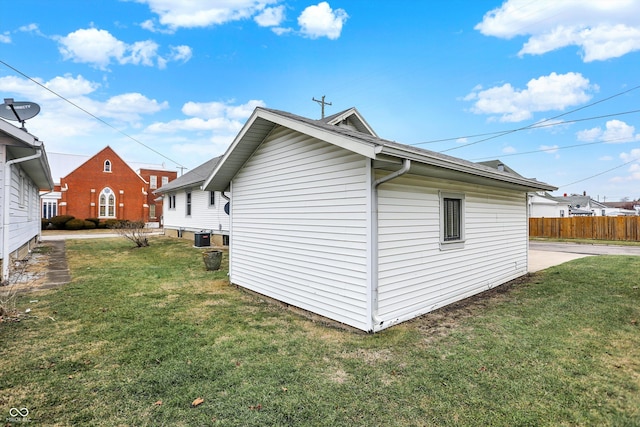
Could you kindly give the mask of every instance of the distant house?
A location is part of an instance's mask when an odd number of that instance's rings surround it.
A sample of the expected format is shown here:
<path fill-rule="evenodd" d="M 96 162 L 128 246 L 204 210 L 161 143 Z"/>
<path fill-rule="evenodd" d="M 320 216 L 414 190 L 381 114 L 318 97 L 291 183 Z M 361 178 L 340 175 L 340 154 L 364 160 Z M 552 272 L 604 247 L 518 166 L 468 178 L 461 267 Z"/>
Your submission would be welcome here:
<path fill-rule="evenodd" d="M 164 183 L 167 183 L 176 178 L 178 172 L 161 169 L 141 168 L 138 173 L 111 148 L 108 146 L 92 156 L 75 156 L 65 160 L 73 166 L 65 169 L 66 174 L 60 178 L 54 192 L 43 195 L 42 208 L 42 217 L 49 218 L 56 215 L 70 215 L 82 219 L 92 218 L 143 221 L 151 226 L 158 226 L 162 210 L 161 201 L 156 201 L 151 192 Z"/>
<path fill-rule="evenodd" d="M 0 176 L 2 191 L 0 195 L 0 238 L 1 242 L 0 251 L 0 261 L 2 265 L 2 274 L 0 282 L 5 282 L 9 276 L 11 258 L 23 258 L 30 249 L 37 242 L 41 227 L 39 190 L 45 190 L 49 191 L 53 189 L 53 183 L 43 143 L 27 132 L 0 119 Z"/>
<path fill-rule="evenodd" d="M 225 210 L 228 206 L 228 196 L 221 192 L 215 191 L 206 191 L 202 189 L 202 185 L 218 163 L 221 157 L 216 157 L 202 164 L 174 180 L 162 186 L 154 192 L 156 199 L 159 195 L 163 200 L 163 222 L 165 233 L 170 236 L 194 239 L 194 233 L 205 231 L 211 234 L 211 243 L 217 245 L 227 245 L 229 236 L 229 215 Z"/>
<path fill-rule="evenodd" d="M 562 201 L 546 192 L 542 191 L 543 192 L 534 192 L 530 193 L 528 198 L 529 210 L 529 217 L 534 218 L 545 218 L 568 217 L 570 204 L 568 201 Z"/>
<path fill-rule="evenodd" d="M 529 217 L 536 218 L 570 217 L 599 216 L 632 216 L 637 215 L 636 209 L 626 209 L 619 204 L 611 203 L 602 203 L 593 199 L 585 193 L 581 195 L 573 194 L 560 197 L 556 197 L 544 192 L 538 192 L 529 194 Z"/>
<path fill-rule="evenodd" d="M 556 190 L 553 186 L 500 169 L 377 138 L 356 109 L 346 110 L 330 120 L 313 120 L 277 110 L 257 108 L 204 183 L 203 190 L 230 192 L 230 282 L 256 292 L 365 331 L 378 331 L 517 278 L 528 272 L 527 192 Z"/>

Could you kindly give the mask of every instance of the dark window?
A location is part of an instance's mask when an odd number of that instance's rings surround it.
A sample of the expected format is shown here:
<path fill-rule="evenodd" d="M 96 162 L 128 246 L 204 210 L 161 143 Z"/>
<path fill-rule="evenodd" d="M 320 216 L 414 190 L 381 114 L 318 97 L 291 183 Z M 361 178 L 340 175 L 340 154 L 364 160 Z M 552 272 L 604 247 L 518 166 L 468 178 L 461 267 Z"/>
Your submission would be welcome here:
<path fill-rule="evenodd" d="M 210 191 L 209 194 L 209 205 L 211 206 L 215 206 L 215 191 Z"/>
<path fill-rule="evenodd" d="M 191 192 L 187 192 L 186 195 L 186 214 L 187 216 L 191 216 L 191 197 L 192 193 Z"/>
<path fill-rule="evenodd" d="M 461 199 L 447 198 L 443 198 L 444 206 L 444 241 L 454 241 L 462 239 L 461 230 L 461 213 L 462 203 Z"/>

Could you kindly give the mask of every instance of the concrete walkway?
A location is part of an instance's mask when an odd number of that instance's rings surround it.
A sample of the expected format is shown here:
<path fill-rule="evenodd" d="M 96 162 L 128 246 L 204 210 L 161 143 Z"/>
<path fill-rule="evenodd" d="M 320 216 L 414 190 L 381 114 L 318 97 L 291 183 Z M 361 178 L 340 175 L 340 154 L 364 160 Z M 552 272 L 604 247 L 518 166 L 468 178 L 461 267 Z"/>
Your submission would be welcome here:
<path fill-rule="evenodd" d="M 529 241 L 529 272 L 533 272 L 541 270 L 573 260 L 589 256 L 604 255 L 623 255 L 640 256 L 640 246 L 605 245 L 597 244 L 587 244 L 556 242 Z"/>

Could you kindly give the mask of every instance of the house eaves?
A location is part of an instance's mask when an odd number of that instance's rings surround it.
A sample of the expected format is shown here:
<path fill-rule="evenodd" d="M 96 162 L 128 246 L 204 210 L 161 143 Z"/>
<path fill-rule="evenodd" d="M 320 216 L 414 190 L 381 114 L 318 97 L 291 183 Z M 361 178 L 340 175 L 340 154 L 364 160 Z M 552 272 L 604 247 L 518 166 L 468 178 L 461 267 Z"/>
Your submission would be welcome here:
<path fill-rule="evenodd" d="M 380 154 L 403 159 L 408 159 L 416 163 L 435 169 L 430 172 L 424 167 L 424 174 L 442 178 L 454 178 L 453 174 L 458 175 L 457 179 L 468 182 L 486 183 L 493 182 L 493 185 L 502 184 L 498 186 L 519 188 L 528 191 L 543 190 L 552 191 L 557 190 L 557 187 L 532 179 L 525 178 L 517 174 L 513 174 L 506 171 L 500 171 L 489 166 L 434 152 L 407 145 L 392 142 L 388 142 L 380 148 Z"/>
<path fill-rule="evenodd" d="M 197 187 L 201 187 L 204 182 L 209 176 L 222 157 L 218 156 L 209 160 L 163 186 L 153 192 L 153 194 L 162 194 L 179 190 Z"/>
<path fill-rule="evenodd" d="M 554 190 L 558 188 L 551 185 L 477 163 L 407 145 L 385 140 L 369 134 L 317 120 L 310 119 L 285 112 L 257 107 L 247 122 L 204 184 L 202 189 L 222 191 L 226 190 L 235 175 L 276 126 L 283 126 L 362 155 L 374 161 L 374 166 L 381 169 L 397 170 L 404 159 L 412 160 L 411 173 L 448 179 L 453 179 L 478 184 L 484 184 L 526 191 Z"/>
<path fill-rule="evenodd" d="M 41 190 L 53 190 L 54 184 L 44 145 L 38 138 L 19 128 L 0 119 L 0 143 L 6 145 L 7 155 L 6 161 L 16 159 L 32 156 L 40 151 L 40 157 L 20 163 L 20 167 L 33 181 Z"/>
<path fill-rule="evenodd" d="M 232 143 L 210 176 L 203 185 L 203 189 L 210 190 L 225 191 L 238 170 L 242 167 L 258 147 L 276 126 L 282 126 L 338 146 L 372 159 L 376 157 L 376 145 L 373 141 L 378 138 L 344 128 L 295 115 L 286 112 L 258 107 L 254 111 Z"/>

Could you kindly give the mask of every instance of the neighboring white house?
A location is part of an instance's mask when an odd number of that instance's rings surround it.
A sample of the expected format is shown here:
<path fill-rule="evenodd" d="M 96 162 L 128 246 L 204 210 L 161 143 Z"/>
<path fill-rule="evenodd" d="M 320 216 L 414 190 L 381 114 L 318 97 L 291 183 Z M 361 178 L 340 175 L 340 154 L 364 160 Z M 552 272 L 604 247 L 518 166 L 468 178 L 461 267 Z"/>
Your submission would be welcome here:
<path fill-rule="evenodd" d="M 24 257 L 31 247 L 36 244 L 41 230 L 39 190 L 53 190 L 53 183 L 44 146 L 36 137 L 17 127 L 0 119 L 0 186 L 2 190 L 0 194 L 0 259 L 2 266 L 2 275 L 0 281 L 4 282 L 8 279 L 11 265 L 11 259 Z"/>
<path fill-rule="evenodd" d="M 625 209 L 600 202 L 593 199 L 585 193 L 581 195 L 573 194 L 560 197 L 555 197 L 545 192 L 538 192 L 529 194 L 529 216 L 533 218 L 542 218 L 586 216 L 633 216 L 637 215 L 637 211 L 630 209 Z"/>
<path fill-rule="evenodd" d="M 229 203 L 229 197 L 219 191 L 203 191 L 202 185 L 218 163 L 220 157 L 216 157 L 204 163 L 156 190 L 154 194 L 163 197 L 163 215 L 162 222 L 166 234 L 172 236 L 193 239 L 194 233 L 204 231 L 211 233 L 211 243 L 218 245 L 228 245 L 229 227 L 229 216 L 224 207 Z"/>
<path fill-rule="evenodd" d="M 230 281 L 240 286 L 365 331 L 378 331 L 512 280 L 528 272 L 528 239 L 527 192 L 556 190 L 550 185 L 509 172 L 414 147 L 380 139 L 366 126 L 355 108 L 342 112 L 340 121 L 313 120 L 277 110 L 257 108 L 216 166 L 202 188 L 207 191 L 231 191 Z"/>
<path fill-rule="evenodd" d="M 545 218 L 568 217 L 570 208 L 570 202 L 566 201 L 560 201 L 559 198 L 553 196 L 546 192 L 534 192 L 529 194 L 529 217 L 534 218 Z"/>

